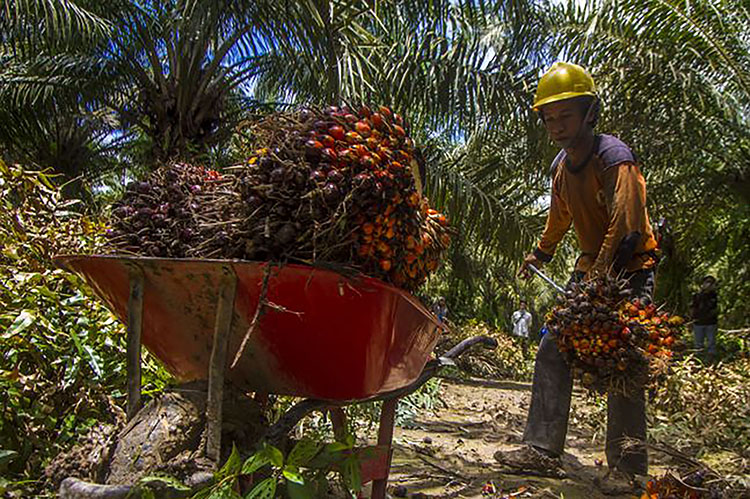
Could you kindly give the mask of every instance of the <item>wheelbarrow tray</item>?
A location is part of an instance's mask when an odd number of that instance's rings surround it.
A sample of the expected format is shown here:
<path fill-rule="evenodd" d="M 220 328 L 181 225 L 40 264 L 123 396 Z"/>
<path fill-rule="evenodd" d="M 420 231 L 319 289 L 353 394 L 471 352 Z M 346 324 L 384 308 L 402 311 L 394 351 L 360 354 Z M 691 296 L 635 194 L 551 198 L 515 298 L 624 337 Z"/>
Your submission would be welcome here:
<path fill-rule="evenodd" d="M 225 376 L 240 389 L 338 401 L 364 399 L 409 385 L 420 375 L 439 336 L 439 328 L 434 316 L 408 293 L 366 276 L 351 278 L 327 269 L 291 264 L 271 267 L 265 300 L 268 304 L 257 314 L 267 263 L 223 260 L 203 260 L 105 256 L 60 256 L 56 260 L 57 265 L 82 276 L 121 321 L 127 322 L 130 277 L 135 270 L 144 276 L 142 342 L 180 382 L 207 378 L 218 298 L 223 275 L 228 270 L 236 275 L 236 289 Z M 243 339 L 248 335 L 247 343 L 235 367 L 230 367 Z M 250 330 L 255 315 L 257 324 Z"/>

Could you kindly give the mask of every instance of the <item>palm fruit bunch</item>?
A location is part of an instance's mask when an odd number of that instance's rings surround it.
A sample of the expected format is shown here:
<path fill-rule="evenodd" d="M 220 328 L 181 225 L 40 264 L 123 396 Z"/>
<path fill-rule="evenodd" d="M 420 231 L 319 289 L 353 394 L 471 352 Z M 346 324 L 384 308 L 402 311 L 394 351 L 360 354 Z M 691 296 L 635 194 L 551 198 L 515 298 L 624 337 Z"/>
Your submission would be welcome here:
<path fill-rule="evenodd" d="M 197 214 L 204 203 L 205 196 L 216 191 L 223 181 L 222 176 L 213 170 L 182 163 L 159 167 L 144 181 L 131 182 L 127 187 L 123 197 L 113 205 L 110 226 L 106 233 L 109 245 L 112 250 L 119 253 L 158 257 L 180 258 L 190 256 L 197 243 L 203 239 Z"/>
<path fill-rule="evenodd" d="M 563 296 L 559 296 L 558 303 L 547 316 L 548 326 L 557 339 L 558 347 L 570 365 L 575 378 L 579 379 L 586 388 L 601 393 L 612 391 L 626 393 L 632 388 L 645 385 L 649 380 L 654 381 L 667 365 L 664 361 L 670 357 L 676 331 L 682 319 L 658 312 L 654 305 L 638 298 L 630 299 L 631 292 L 628 288 L 628 281 L 610 276 L 600 276 L 587 281 L 571 284 Z"/>
<path fill-rule="evenodd" d="M 238 241 L 235 257 L 250 260 L 282 260 L 344 264 L 408 290 L 417 288 L 437 266 L 441 255 L 450 242 L 451 234 L 446 217 L 431 208 L 418 189 L 416 172 L 421 157 L 408 133 L 403 117 L 384 106 L 375 111 L 364 105 L 357 109 L 333 106 L 324 110 L 306 109 L 291 113 L 274 113 L 244 129 L 249 157 L 245 164 L 228 169 L 235 177 L 243 211 L 238 217 L 242 222 L 232 227 Z"/>

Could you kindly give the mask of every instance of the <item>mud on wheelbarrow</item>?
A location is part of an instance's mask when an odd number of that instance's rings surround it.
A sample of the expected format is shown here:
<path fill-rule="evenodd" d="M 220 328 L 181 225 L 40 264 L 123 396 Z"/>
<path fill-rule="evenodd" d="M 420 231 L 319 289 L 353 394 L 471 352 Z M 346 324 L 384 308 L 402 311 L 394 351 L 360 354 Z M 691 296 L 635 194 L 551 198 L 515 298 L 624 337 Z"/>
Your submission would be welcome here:
<path fill-rule="evenodd" d="M 244 391 L 306 398 L 286 412 L 268 432 L 267 441 L 280 440 L 301 418 L 315 409 L 330 410 L 335 430 L 344 424 L 343 406 L 370 400 L 383 400 L 377 445 L 367 454 L 373 457 L 362 463 L 362 482 L 373 481 L 372 498 L 384 498 L 388 475 L 395 409 L 399 398 L 414 391 L 469 347 L 482 342 L 491 346 L 495 340 L 479 337 L 464 341 L 439 359 L 429 359 L 441 329 L 433 316 L 410 294 L 363 275 L 350 277 L 322 268 L 291 264 L 280 266 L 262 262 L 99 256 L 62 256 L 55 260 L 60 267 L 83 276 L 94 291 L 127 326 L 128 418 L 133 417 L 140 407 L 140 348 L 144 344 L 180 382 L 209 379 L 204 452 L 217 465 L 220 456 L 221 404 L 225 379 Z M 81 497 L 80 490 L 90 490 L 89 497 L 109 497 L 106 487 L 66 479 L 61 487 L 61 495 Z"/>

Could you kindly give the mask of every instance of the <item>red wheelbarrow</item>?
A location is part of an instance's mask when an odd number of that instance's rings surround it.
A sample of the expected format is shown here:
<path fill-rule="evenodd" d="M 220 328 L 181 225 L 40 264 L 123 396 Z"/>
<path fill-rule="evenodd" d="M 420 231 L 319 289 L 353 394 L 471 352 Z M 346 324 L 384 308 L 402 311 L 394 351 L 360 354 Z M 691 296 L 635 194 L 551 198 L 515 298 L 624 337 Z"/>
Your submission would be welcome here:
<path fill-rule="evenodd" d="M 348 276 L 323 268 L 300 265 L 251 262 L 103 256 L 62 256 L 55 260 L 60 267 L 82 275 L 95 292 L 128 327 L 128 418 L 140 409 L 140 348 L 143 343 L 179 381 L 208 379 L 207 421 L 205 455 L 219 464 L 222 390 L 225 380 L 246 391 L 307 397 L 287 412 L 270 430 L 267 439 L 276 441 L 308 413 L 317 409 L 330 409 L 335 430 L 344 424 L 342 406 L 367 400 L 383 400 L 377 445 L 368 462 L 362 463 L 362 482 L 373 481 L 372 498 L 384 498 L 390 464 L 394 414 L 398 398 L 416 390 L 453 358 L 472 345 L 482 341 L 492 346 L 493 339 L 475 338 L 461 344 L 439 359 L 429 359 L 441 332 L 435 318 L 412 295 L 372 278 L 360 275 Z"/>

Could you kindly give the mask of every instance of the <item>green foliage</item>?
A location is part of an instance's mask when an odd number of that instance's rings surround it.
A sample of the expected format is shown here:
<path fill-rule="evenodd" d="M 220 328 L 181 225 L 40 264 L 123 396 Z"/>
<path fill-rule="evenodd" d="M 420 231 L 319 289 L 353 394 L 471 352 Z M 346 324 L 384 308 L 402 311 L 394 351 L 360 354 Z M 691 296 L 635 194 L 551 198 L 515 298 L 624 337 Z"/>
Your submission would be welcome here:
<path fill-rule="evenodd" d="M 72 211 L 76 203 L 64 200 L 51 178 L 40 172 L 25 171 L 19 166 L 7 166 L 0 161 L 0 311 L 0 391 L 5 395 L 0 402 L 0 447 L 8 460 L 0 466 L 0 473 L 12 480 L 37 479 L 45 462 L 97 421 L 115 422 L 120 416 L 126 382 L 125 365 L 125 337 L 123 328 L 104 306 L 93 298 L 85 284 L 79 277 L 54 268 L 51 259 L 57 253 L 93 251 L 101 241 L 102 226 L 96 220 Z M 160 389 L 168 378 L 152 359 L 145 355 L 144 380 L 147 390 Z"/>
<path fill-rule="evenodd" d="M 277 448 L 268 444 L 264 444 L 243 462 L 237 450 L 234 446 L 228 459 L 215 475 L 216 483 L 194 495 L 193 499 L 212 499 L 241 497 L 237 492 L 237 480 L 240 475 L 252 475 L 255 481 L 250 490 L 244 495 L 244 499 L 271 499 L 275 497 L 288 497 L 292 499 L 314 498 L 326 495 L 329 487 L 328 479 L 332 473 L 337 473 L 346 489 L 354 498 L 361 489 L 360 462 L 358 454 L 353 448 L 354 439 L 351 435 L 347 435 L 344 442 L 335 442 L 327 444 L 308 438 L 304 438 L 298 441 L 286 456 Z"/>

